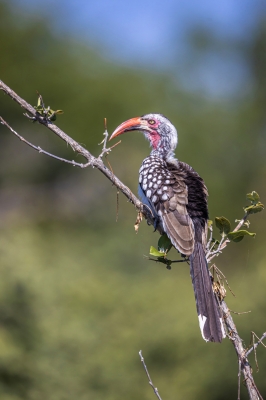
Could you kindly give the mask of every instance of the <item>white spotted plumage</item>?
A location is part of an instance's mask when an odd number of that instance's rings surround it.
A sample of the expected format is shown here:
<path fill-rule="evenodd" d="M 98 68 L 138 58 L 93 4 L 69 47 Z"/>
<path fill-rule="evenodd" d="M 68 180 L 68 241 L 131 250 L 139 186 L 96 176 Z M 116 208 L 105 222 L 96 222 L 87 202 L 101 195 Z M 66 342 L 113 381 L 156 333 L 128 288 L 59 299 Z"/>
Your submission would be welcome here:
<path fill-rule="evenodd" d="M 147 198 L 151 199 L 152 203 L 156 203 L 158 201 L 167 201 L 169 198 L 167 192 L 171 183 L 171 175 L 169 175 L 166 164 L 164 160 L 156 157 L 151 156 L 145 159 L 142 164 L 139 171 L 139 182 L 143 191 Z"/>

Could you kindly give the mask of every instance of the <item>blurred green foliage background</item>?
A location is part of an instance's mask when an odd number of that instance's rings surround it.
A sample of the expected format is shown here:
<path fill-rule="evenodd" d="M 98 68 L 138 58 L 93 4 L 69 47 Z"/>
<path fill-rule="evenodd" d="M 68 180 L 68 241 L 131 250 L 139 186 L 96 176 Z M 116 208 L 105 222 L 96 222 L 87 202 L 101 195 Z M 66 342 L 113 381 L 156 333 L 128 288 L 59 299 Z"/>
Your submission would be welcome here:
<path fill-rule="evenodd" d="M 169 272 L 162 266 L 146 261 L 150 245 L 156 245 L 158 237 L 144 222 L 136 236 L 133 227 L 137 213 L 120 194 L 119 201 L 119 217 L 116 223 L 116 189 L 96 170 L 74 168 L 39 154 L 19 141 L 4 126 L 0 127 L 0 397 L 5 400 L 132 399 L 154 399 L 137 353 L 141 348 L 152 377 L 163 399 L 236 399 L 238 363 L 232 346 L 227 339 L 221 345 L 207 344 L 200 337 L 188 265 L 177 265 Z M 249 74 L 245 87 L 231 97 L 213 98 L 198 91 L 186 91 L 175 75 L 121 66 L 108 60 L 84 44 L 68 37 L 64 39 L 52 34 L 47 22 L 40 17 L 21 15 L 5 3 L 0 2 L 0 63 L 1 79 L 31 104 L 37 103 L 36 89 L 42 94 L 46 105 L 65 111 L 56 121 L 60 127 L 96 155 L 100 152 L 103 129 L 103 118 L 107 116 L 109 132 L 126 119 L 150 112 L 164 113 L 180 131 L 177 157 L 193 166 L 203 177 L 209 189 L 210 218 L 223 215 L 233 220 L 242 216 L 246 193 L 256 189 L 265 203 L 266 97 L 266 24 L 262 17 L 252 35 L 247 41 L 217 43 L 207 40 L 208 32 L 192 30 L 191 50 L 193 64 L 207 51 L 227 50 L 241 55 Z M 227 277 L 237 297 L 228 294 L 227 301 L 230 308 L 236 311 L 252 310 L 251 314 L 235 315 L 235 321 L 245 344 L 249 343 L 251 329 L 260 336 L 265 330 L 266 240 L 265 215 L 261 213 L 251 217 L 251 231 L 257 233 L 256 239 L 245 238 L 240 244 L 231 244 L 217 262 Z M 22 110 L 9 98 L 0 92 L 0 113 L 18 132 L 37 145 L 60 156 L 82 160 L 49 131 L 23 117 Z M 139 133 L 126 135 L 108 158 L 116 175 L 136 193 L 139 164 L 149 151 L 147 143 Z M 262 394 L 266 395 L 266 349 L 258 348 L 260 372 L 254 375 Z M 248 398 L 242 388 L 243 399 Z"/>

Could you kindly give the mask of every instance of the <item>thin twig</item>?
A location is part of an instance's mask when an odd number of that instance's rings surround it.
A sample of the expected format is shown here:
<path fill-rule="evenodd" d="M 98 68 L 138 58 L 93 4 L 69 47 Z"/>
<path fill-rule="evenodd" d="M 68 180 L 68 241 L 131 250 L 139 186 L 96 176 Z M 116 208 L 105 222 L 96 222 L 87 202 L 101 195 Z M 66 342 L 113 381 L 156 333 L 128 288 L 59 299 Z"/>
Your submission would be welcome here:
<path fill-rule="evenodd" d="M 0 115 L 0 123 L 5 126 L 16 136 L 23 142 L 40 153 L 42 153 L 48 156 L 56 159 L 63 162 L 82 168 L 84 168 L 90 165 L 90 163 L 85 163 L 87 164 L 82 163 L 78 163 L 73 160 L 69 160 L 59 157 L 48 152 L 44 150 L 39 146 L 36 146 L 27 140 L 22 136 L 15 131 Z"/>
<path fill-rule="evenodd" d="M 219 249 L 218 249 L 214 251 L 209 254 L 206 257 L 208 263 L 215 257 L 222 253 L 223 252 Z"/>
<path fill-rule="evenodd" d="M 213 227 L 211 224 L 208 229 L 209 229 L 210 233 L 209 239 L 206 247 L 206 250 L 209 251 L 210 249 L 211 244 L 213 236 Z"/>
<path fill-rule="evenodd" d="M 174 263 L 180 263 L 187 262 L 187 263 L 189 262 L 189 258 L 183 258 L 185 259 L 177 260 L 171 260 L 171 264 Z M 158 259 L 151 258 L 145 255 L 144 256 L 144 257 L 151 261 L 162 263 L 164 263 Z M 167 261 L 166 257 L 165 260 Z"/>
<path fill-rule="evenodd" d="M 266 347 L 262 341 L 266 338 L 266 332 L 264 332 L 264 333 L 260 339 L 259 339 L 257 343 L 253 344 L 253 346 L 247 351 L 245 355 L 246 355 L 247 358 L 249 354 L 254 350 L 261 344 L 265 347 Z"/>
<path fill-rule="evenodd" d="M 255 336 L 257 336 L 254 332 L 250 332 L 252 333 L 252 340 L 253 344 L 254 352 L 255 361 L 257 369 L 257 373 L 259 371 L 259 367 L 257 357 L 257 352 L 255 346 Z"/>
<path fill-rule="evenodd" d="M 112 148 L 108 148 L 107 150 L 106 146 L 109 134 L 108 135 L 107 126 L 107 120 L 105 117 L 104 120 L 105 129 L 104 134 L 103 132 L 104 137 L 103 141 L 100 144 L 100 145 L 103 144 L 103 146 L 101 154 L 97 157 L 101 159 L 105 154 L 109 154 L 109 152 L 110 152 Z M 116 143 L 115 146 L 117 145 Z M 114 147 L 113 145 L 112 147 Z"/>
<path fill-rule="evenodd" d="M 163 400 L 162 399 L 159 394 L 158 390 L 154 385 L 152 381 L 146 365 L 144 359 L 142 355 L 142 351 L 140 349 L 139 354 L 140 358 L 145 371 L 148 378 L 149 383 L 151 387 L 152 387 L 155 394 L 159 400 Z"/>
<path fill-rule="evenodd" d="M 221 251 L 223 247 L 224 239 L 225 241 L 225 236 L 223 236 L 216 250 L 212 251 L 209 251 L 206 256 L 208 264 L 215 256 L 217 256 L 223 251 Z"/>
<path fill-rule="evenodd" d="M 207 252 L 206 255 L 206 259 L 208 260 L 209 255 L 210 255 L 216 250 L 213 250 L 217 244 L 215 240 L 214 242 L 210 248 Z"/>
<path fill-rule="evenodd" d="M 236 315 L 240 315 L 244 314 L 251 313 L 250 309 L 249 311 L 237 312 L 230 309 L 230 313 L 232 313 Z"/>
<path fill-rule="evenodd" d="M 234 232 L 238 231 L 243 225 L 247 219 L 249 214 L 246 212 L 244 216 L 239 222 L 238 224 L 233 231 Z"/>

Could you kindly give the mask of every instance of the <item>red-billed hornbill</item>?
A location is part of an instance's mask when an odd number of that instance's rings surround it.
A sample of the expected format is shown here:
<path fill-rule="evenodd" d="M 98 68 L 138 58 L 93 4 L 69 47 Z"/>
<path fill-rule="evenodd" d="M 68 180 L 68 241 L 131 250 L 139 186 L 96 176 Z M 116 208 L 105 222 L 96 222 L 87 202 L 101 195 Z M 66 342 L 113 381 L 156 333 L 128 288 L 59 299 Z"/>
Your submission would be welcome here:
<path fill-rule="evenodd" d="M 212 279 L 209 273 L 205 253 L 207 234 L 207 225 L 208 215 L 207 198 L 208 192 L 203 180 L 189 165 L 176 159 L 174 153 L 178 141 L 176 129 L 164 115 L 151 113 L 125 121 L 114 131 L 110 138 L 110 140 L 125 132 L 134 130 L 142 131 L 150 143 L 152 148 L 150 156 L 144 159 L 139 171 L 139 195 L 143 203 L 147 205 L 155 219 L 155 227 L 161 234 L 166 233 L 175 248 L 183 255 L 189 257 L 190 263 L 190 272 L 195 295 L 199 323 L 203 339 L 207 341 L 220 342 L 225 335 L 220 309 L 212 288 Z"/>

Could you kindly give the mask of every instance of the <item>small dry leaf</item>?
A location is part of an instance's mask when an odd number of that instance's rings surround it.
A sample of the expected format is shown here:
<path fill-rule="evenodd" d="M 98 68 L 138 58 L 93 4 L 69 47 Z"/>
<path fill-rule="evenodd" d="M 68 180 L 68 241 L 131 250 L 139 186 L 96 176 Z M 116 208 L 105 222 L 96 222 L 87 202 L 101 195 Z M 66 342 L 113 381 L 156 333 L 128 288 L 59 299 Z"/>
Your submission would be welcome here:
<path fill-rule="evenodd" d="M 214 291 L 218 296 L 222 301 L 226 296 L 226 291 L 225 287 L 218 282 L 213 282 L 213 289 Z"/>
<path fill-rule="evenodd" d="M 138 233 L 139 227 L 141 222 L 143 218 L 143 214 L 139 211 L 137 215 L 137 217 L 134 227 L 136 233 Z"/>

